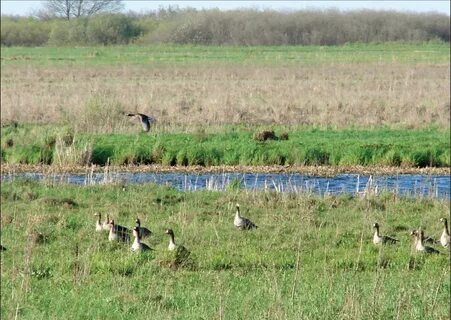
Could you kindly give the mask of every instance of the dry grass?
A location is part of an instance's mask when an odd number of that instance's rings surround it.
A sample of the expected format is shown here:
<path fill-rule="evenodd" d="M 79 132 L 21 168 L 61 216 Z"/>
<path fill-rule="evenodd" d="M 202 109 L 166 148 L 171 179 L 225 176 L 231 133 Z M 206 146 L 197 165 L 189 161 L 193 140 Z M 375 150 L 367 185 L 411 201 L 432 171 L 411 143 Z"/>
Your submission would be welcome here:
<path fill-rule="evenodd" d="M 6 66 L 2 67 L 1 85 L 2 121 L 10 121 L 46 123 L 69 122 L 83 130 L 102 132 L 126 130 L 127 126 L 113 127 L 107 123 L 102 124 L 96 119 L 90 124 L 86 124 L 86 108 L 100 98 L 107 109 L 144 112 L 155 116 L 163 127 L 174 126 L 189 128 L 199 126 L 247 123 L 254 124 L 295 124 L 342 127 L 370 127 L 384 125 L 409 128 L 420 128 L 434 124 L 448 129 L 450 120 L 450 64 L 370 64 L 333 64 L 314 66 L 285 67 L 281 66 L 200 66 L 192 67 L 100 66 L 92 66 L 88 69 L 78 66 Z"/>

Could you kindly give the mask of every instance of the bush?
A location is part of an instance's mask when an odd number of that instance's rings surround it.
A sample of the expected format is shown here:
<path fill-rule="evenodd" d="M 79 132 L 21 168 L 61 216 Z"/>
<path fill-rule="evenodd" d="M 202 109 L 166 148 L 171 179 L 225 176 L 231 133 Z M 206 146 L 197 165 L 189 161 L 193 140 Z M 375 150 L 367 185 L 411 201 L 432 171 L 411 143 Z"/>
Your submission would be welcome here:
<path fill-rule="evenodd" d="M 119 44 L 126 44 L 135 38 L 140 35 L 141 31 L 131 18 L 121 14 L 109 14 L 107 15 L 101 15 L 94 18 L 91 18 L 87 26 L 86 34 L 88 41 L 92 44 L 100 44 L 104 45 Z"/>
<path fill-rule="evenodd" d="M 47 44 L 49 37 L 51 28 L 51 24 L 47 22 L 43 22 L 33 18 L 21 18 L 15 19 L 1 16 L 1 46 L 42 46 Z"/>
<path fill-rule="evenodd" d="M 85 18 L 78 18 L 80 19 L 69 20 L 71 21 L 64 20 L 58 21 L 53 24 L 50 34 L 48 44 L 57 46 L 72 45 L 88 45 L 87 32 L 87 28 L 89 19 Z"/>
<path fill-rule="evenodd" d="M 210 10 L 197 11 L 193 9 L 173 10 L 161 9 L 159 12 L 141 15 L 132 13 L 128 14 L 105 14 L 84 18 L 79 18 L 68 21 L 57 19 L 40 20 L 32 18 L 1 17 L 1 44 L 7 46 L 80 45 L 94 45 L 127 44 L 136 39 L 139 44 L 167 43 L 213 45 L 340 45 L 350 43 L 362 43 L 400 41 L 422 42 L 427 41 L 450 41 L 450 20 L 446 14 L 428 13 L 421 14 L 366 10 L 343 12 L 336 10 L 307 10 L 292 12 L 262 11 L 245 9 L 228 11 Z"/>

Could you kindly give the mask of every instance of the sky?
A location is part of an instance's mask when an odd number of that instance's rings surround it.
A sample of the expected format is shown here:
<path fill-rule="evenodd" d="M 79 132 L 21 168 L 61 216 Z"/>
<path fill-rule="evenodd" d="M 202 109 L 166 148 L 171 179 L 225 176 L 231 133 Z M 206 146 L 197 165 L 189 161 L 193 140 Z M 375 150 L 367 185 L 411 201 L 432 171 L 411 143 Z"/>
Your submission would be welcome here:
<path fill-rule="evenodd" d="M 223 10 L 228 10 L 240 8 L 267 9 L 281 10 L 286 11 L 291 10 L 314 9 L 322 9 L 335 8 L 343 11 L 359 9 L 392 10 L 407 12 L 438 12 L 450 15 L 450 0 L 442 1 L 144 1 L 140 1 L 123 1 L 125 11 L 145 12 L 151 10 L 156 10 L 162 7 L 175 6 L 182 8 L 189 7 L 199 9 L 204 9 L 217 8 Z M 2 0 L 1 1 L 1 13 L 11 15 L 28 15 L 42 7 L 42 1 Z"/>

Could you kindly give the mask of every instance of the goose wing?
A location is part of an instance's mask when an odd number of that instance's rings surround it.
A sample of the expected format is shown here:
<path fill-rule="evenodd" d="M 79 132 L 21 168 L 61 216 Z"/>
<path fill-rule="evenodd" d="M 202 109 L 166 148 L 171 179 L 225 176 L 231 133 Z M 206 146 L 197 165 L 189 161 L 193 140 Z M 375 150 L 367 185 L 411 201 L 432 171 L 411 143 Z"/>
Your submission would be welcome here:
<path fill-rule="evenodd" d="M 431 254 L 439 254 L 441 253 L 437 250 L 431 247 L 427 246 L 425 248 L 425 252 Z"/>
<path fill-rule="evenodd" d="M 177 267 L 182 266 L 187 264 L 189 260 L 190 252 L 183 246 L 177 246 L 176 252 L 175 255 L 175 260 L 174 265 Z"/>
<path fill-rule="evenodd" d="M 145 237 L 149 237 L 152 233 L 148 228 L 144 227 L 139 227 L 139 229 L 140 237 L 145 238 Z"/>
<path fill-rule="evenodd" d="M 395 244 L 400 241 L 398 240 L 388 236 L 383 236 L 383 243 L 386 244 Z"/>
<path fill-rule="evenodd" d="M 253 222 L 246 218 L 242 218 L 241 230 L 242 229 L 247 230 L 259 228 Z"/>

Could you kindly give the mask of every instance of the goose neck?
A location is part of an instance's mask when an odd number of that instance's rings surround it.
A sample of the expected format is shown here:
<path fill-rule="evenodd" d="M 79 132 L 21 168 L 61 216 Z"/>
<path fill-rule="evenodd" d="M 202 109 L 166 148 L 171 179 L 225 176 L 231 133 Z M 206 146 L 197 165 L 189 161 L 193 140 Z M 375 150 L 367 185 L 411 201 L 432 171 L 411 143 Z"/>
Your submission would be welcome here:
<path fill-rule="evenodd" d="M 379 231 L 379 227 L 375 227 L 375 236 L 380 237 Z"/>

